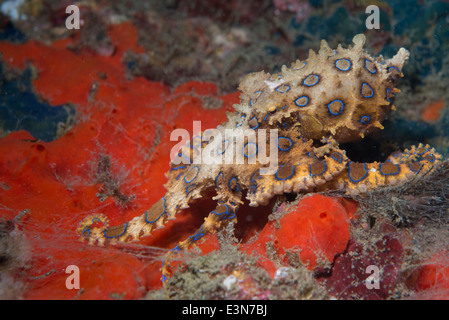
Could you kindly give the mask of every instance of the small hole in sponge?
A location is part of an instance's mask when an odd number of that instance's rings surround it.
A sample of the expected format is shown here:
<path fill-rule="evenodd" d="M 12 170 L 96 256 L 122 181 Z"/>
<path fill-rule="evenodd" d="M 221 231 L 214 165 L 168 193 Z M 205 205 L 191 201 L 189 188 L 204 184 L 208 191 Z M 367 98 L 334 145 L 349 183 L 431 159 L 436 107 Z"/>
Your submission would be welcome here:
<path fill-rule="evenodd" d="M 41 144 L 36 144 L 38 145 L 35 145 L 36 150 L 40 152 L 41 152 L 45 151 L 45 147 Z"/>
<path fill-rule="evenodd" d="M 321 212 L 319 215 L 320 219 L 326 219 L 327 217 L 327 212 Z"/>

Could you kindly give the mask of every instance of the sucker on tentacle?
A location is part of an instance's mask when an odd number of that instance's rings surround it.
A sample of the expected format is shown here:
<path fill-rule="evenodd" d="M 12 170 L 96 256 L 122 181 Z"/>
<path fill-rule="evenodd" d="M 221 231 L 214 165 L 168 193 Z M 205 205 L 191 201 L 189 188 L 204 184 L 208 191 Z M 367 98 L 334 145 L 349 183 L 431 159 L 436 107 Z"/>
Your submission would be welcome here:
<path fill-rule="evenodd" d="M 343 191 L 348 194 L 360 194 L 375 188 L 399 184 L 431 171 L 443 158 L 428 145 L 415 146 L 401 153 L 395 153 L 382 163 L 359 163 L 349 160 L 345 151 L 339 148 L 340 143 L 360 140 L 374 131 L 383 129 L 382 122 L 390 111 L 394 110 L 393 101 L 394 94 L 400 91 L 394 87 L 402 75 L 402 69 L 410 54 L 402 47 L 392 59 L 386 60 L 381 56 L 372 58 L 364 49 L 365 36 L 361 34 L 354 37 L 354 46 L 344 49 L 340 44 L 336 50 L 331 49 L 323 39 L 318 54 L 311 50 L 307 60 L 294 62 L 290 68 L 283 66 L 281 73 L 272 75 L 263 71 L 247 75 L 240 84 L 241 98 L 240 104 L 234 105 L 236 112 L 228 115 L 228 121 L 207 133 L 215 139 L 205 139 L 205 133 L 194 138 L 179 151 L 178 158 L 181 162 L 171 163 L 167 176 L 167 193 L 143 214 L 120 226 L 109 226 L 105 215 L 88 216 L 80 225 L 79 230 L 82 239 L 92 244 L 99 244 L 134 241 L 161 227 L 194 200 L 203 196 L 206 190 L 215 189 L 217 206 L 206 218 L 202 226 L 190 237 L 183 241 L 170 252 L 169 257 L 175 252 L 189 247 L 206 234 L 215 232 L 231 221 L 236 221 L 238 207 L 243 204 L 243 193 L 250 202 L 250 206 L 267 205 L 273 196 L 285 193 L 304 193 L 331 190 Z M 200 149 L 207 150 L 213 161 L 198 163 L 193 162 Z M 272 174 L 262 174 L 262 170 L 274 165 L 265 161 L 269 155 L 276 160 Z M 169 273 L 165 262 L 162 270 L 164 277 Z"/>

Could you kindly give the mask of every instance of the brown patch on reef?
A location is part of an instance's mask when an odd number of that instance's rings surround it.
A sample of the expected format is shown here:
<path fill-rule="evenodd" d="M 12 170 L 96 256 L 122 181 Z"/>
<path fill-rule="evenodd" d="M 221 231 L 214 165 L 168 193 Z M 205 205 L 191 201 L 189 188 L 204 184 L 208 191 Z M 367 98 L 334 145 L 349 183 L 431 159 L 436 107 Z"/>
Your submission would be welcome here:
<path fill-rule="evenodd" d="M 97 194 L 101 201 L 105 201 L 107 197 L 112 196 L 115 200 L 116 203 L 120 206 L 125 207 L 131 204 L 131 202 L 135 199 L 135 195 L 128 195 L 124 194 L 121 190 L 121 182 L 117 175 L 113 173 L 111 166 L 112 166 L 112 162 L 110 156 L 102 153 L 99 156 L 94 175 L 95 175 L 95 182 L 100 185 L 99 191 Z"/>

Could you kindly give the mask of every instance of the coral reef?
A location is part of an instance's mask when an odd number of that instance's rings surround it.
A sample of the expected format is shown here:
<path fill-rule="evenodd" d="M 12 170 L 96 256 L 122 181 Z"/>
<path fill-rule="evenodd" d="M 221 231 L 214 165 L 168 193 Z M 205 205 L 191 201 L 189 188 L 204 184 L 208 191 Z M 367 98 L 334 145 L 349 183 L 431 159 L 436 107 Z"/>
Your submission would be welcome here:
<path fill-rule="evenodd" d="M 1 219 L 0 222 L 0 299 L 4 300 L 11 299 L 16 299 L 20 298 L 25 290 L 25 283 L 19 280 L 26 272 L 26 270 L 30 268 L 30 257 L 29 246 L 25 235 L 20 231 L 19 227 L 22 218 L 28 214 L 28 211 L 24 211 L 12 219 L 8 220 Z"/>

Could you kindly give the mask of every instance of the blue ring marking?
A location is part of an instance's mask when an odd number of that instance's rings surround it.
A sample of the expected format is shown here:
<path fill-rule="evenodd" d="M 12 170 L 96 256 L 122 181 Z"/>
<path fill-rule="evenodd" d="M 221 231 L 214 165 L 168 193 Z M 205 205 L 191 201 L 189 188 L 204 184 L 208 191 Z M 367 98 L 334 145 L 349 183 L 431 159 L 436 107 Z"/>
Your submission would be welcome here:
<path fill-rule="evenodd" d="M 122 233 L 116 236 L 112 236 L 112 237 L 107 236 L 107 234 L 106 234 L 108 229 L 105 229 L 104 232 L 104 236 L 107 238 L 116 238 L 121 236 L 126 232 L 127 226 L 129 224 L 125 223 L 125 225 L 124 223 L 125 227 Z"/>
<path fill-rule="evenodd" d="M 221 175 L 222 176 L 223 176 L 223 172 L 220 172 L 217 176 L 215 180 L 215 184 L 217 188 L 221 189 L 221 186 L 220 188 L 217 182 Z"/>
<path fill-rule="evenodd" d="M 429 154 L 425 157 L 423 157 L 424 154 L 430 151 L 429 147 L 428 149 L 427 147 L 422 153 L 418 154 L 418 155 L 426 160 L 430 161 L 431 163 L 435 162 L 436 159 L 434 154 L 431 153 Z M 433 157 L 432 158 L 432 160 L 426 158 L 429 156 Z"/>
<path fill-rule="evenodd" d="M 189 147 L 198 151 L 199 151 L 197 148 L 190 144 L 188 144 L 188 148 Z"/>
<path fill-rule="evenodd" d="M 343 159 L 343 157 L 339 152 L 335 152 L 333 156 L 332 154 L 331 156 L 336 162 L 341 163 L 342 163 Z M 335 153 L 339 155 L 340 156 L 339 159 L 336 158 Z"/>
<path fill-rule="evenodd" d="M 287 103 L 285 106 L 280 108 L 281 109 L 283 110 L 288 107 Z"/>
<path fill-rule="evenodd" d="M 391 90 L 387 88 L 386 95 L 386 99 L 388 102 L 392 102 L 391 101 L 389 97 L 389 94 L 393 94 Z"/>
<path fill-rule="evenodd" d="M 300 107 L 302 107 L 306 106 L 309 102 L 309 97 L 304 95 L 304 96 L 299 97 L 295 100 L 295 104 Z M 303 98 L 306 98 L 306 102 L 302 104 L 299 103 L 298 100 Z"/>
<path fill-rule="evenodd" d="M 248 143 L 244 145 L 243 150 L 243 155 L 248 158 L 252 157 L 256 155 L 257 155 L 258 151 L 258 147 L 257 144 L 250 142 L 248 142 Z M 254 145 L 256 147 L 255 152 L 255 153 L 251 155 L 247 155 L 245 152 L 246 145 L 247 147 L 249 144 Z"/>
<path fill-rule="evenodd" d="M 240 183 L 239 185 L 238 181 L 236 177 L 234 177 L 230 179 L 228 185 L 229 189 L 234 192 L 238 192 L 240 188 Z M 234 179 L 235 180 L 237 181 L 237 186 L 235 191 L 231 186 L 231 183 Z"/>
<path fill-rule="evenodd" d="M 396 81 L 397 80 L 398 80 L 401 74 L 401 71 L 399 70 L 400 69 L 394 66 L 392 66 L 388 68 L 388 73 L 390 73 L 390 75 L 392 78 L 392 79 Z M 391 75 L 391 69 L 396 69 L 399 74 L 398 73 L 398 77 L 394 76 L 393 75 L 392 73 Z"/>
<path fill-rule="evenodd" d="M 315 176 L 319 176 L 323 174 L 327 171 L 327 165 L 325 161 L 324 160 L 322 161 L 324 164 L 324 168 L 323 172 L 322 172 L 318 174 L 313 175 L 312 172 L 312 164 L 310 164 L 310 174 L 312 177 Z"/>
<path fill-rule="evenodd" d="M 91 232 L 90 227 L 91 226 L 86 226 L 83 230 L 82 235 L 83 233 L 84 238 L 85 237 L 89 236 Z M 86 233 L 87 230 L 87 235 Z"/>
<path fill-rule="evenodd" d="M 176 180 L 180 180 L 179 179 L 183 174 L 184 173 L 180 173 L 176 178 Z"/>
<path fill-rule="evenodd" d="M 366 163 L 363 163 L 364 169 L 365 169 L 365 173 L 363 177 L 358 180 L 354 180 L 351 175 L 351 167 L 350 165 L 354 162 L 352 161 L 348 164 L 349 170 L 349 177 L 352 182 L 357 183 L 365 179 L 368 173 L 366 167 Z"/>
<path fill-rule="evenodd" d="M 234 213 L 228 216 L 223 218 L 224 219 L 229 220 L 227 219 L 232 219 L 236 217 L 236 214 Z"/>
<path fill-rule="evenodd" d="M 252 193 L 256 193 L 257 191 L 257 182 L 255 178 L 254 180 L 254 176 L 258 173 L 259 173 L 259 170 L 257 170 L 257 171 L 253 173 L 250 179 L 250 192 Z M 262 178 L 259 174 L 258 180 Z"/>
<path fill-rule="evenodd" d="M 217 153 L 220 155 L 224 153 L 227 149 L 229 145 L 229 140 L 226 140 L 223 142 L 225 145 L 224 149 L 220 152 L 220 147 L 217 147 Z"/>
<path fill-rule="evenodd" d="M 400 73 L 402 72 L 399 70 L 400 69 L 394 66 L 391 66 L 388 68 L 388 72 L 391 73 L 390 69 L 391 71 L 391 69 L 395 69 Z"/>
<path fill-rule="evenodd" d="M 278 146 L 279 150 L 284 151 L 286 151 L 290 150 L 293 145 L 293 143 L 292 139 L 289 139 L 291 138 L 280 136 L 282 137 L 278 137 Z M 289 140 L 290 144 L 290 146 L 288 148 L 284 149 L 281 148 L 279 142 L 280 139 L 285 139 Z"/>
<path fill-rule="evenodd" d="M 185 166 L 180 166 L 178 167 L 172 168 L 169 170 L 175 170 L 184 169 L 187 167 Z"/>
<path fill-rule="evenodd" d="M 236 127 L 240 127 L 243 123 L 243 120 L 242 123 L 238 124 L 236 124 Z M 244 119 L 247 117 L 244 115 L 243 115 L 240 117 Z"/>
<path fill-rule="evenodd" d="M 254 177 L 258 172 L 257 170 L 256 173 L 255 171 L 251 177 L 250 181 L 252 182 L 256 182 L 256 180 L 255 181 Z M 260 176 L 256 179 L 261 179 L 263 177 Z"/>
<path fill-rule="evenodd" d="M 430 148 L 426 148 L 424 152 L 423 150 L 423 152 L 418 154 L 420 156 L 421 156 L 430 150 L 428 149 Z"/>
<path fill-rule="evenodd" d="M 370 117 L 365 115 L 365 117 L 364 115 L 361 119 L 361 123 L 365 124 L 369 123 L 371 119 L 370 118 Z"/>
<path fill-rule="evenodd" d="M 329 112 L 333 115 L 340 115 L 342 112 L 344 108 L 344 104 L 341 100 L 337 99 L 333 101 L 332 101 L 327 105 Z M 336 113 L 332 112 L 331 108 L 330 107 L 331 103 L 332 104 L 337 102 L 339 102 L 341 106 L 340 107 L 340 108 L 339 112 Z"/>
<path fill-rule="evenodd" d="M 250 192 L 255 193 L 257 192 L 257 183 L 255 179 L 254 180 L 254 176 L 260 171 L 257 171 L 253 173 L 250 179 Z M 260 176 L 256 179 L 261 179 L 262 177 Z"/>
<path fill-rule="evenodd" d="M 259 123 L 258 121 L 257 124 L 257 126 L 253 127 L 250 125 L 249 125 L 251 129 L 255 129 L 254 130 L 258 128 L 260 124 Z M 250 120 L 251 121 L 254 119 L 256 119 L 257 122 L 257 119 L 254 115 Z"/>
<path fill-rule="evenodd" d="M 101 223 L 102 223 L 104 222 L 100 220 L 102 219 L 96 218 L 92 218 L 91 223 L 90 225 L 85 227 L 82 232 L 84 236 L 88 236 L 89 234 L 90 236 L 91 230 L 91 225 L 97 221 Z M 88 231 L 88 234 L 86 235 L 85 234 L 86 231 Z M 86 230 L 87 228 L 88 230 Z"/>
<path fill-rule="evenodd" d="M 270 115 L 271 114 L 267 114 L 264 119 L 263 121 L 266 121 L 267 119 Z"/>
<path fill-rule="evenodd" d="M 202 231 L 201 233 L 203 226 L 201 226 L 197 233 L 189 237 L 192 239 L 193 237 L 194 241 L 198 241 L 200 239 L 204 236 L 204 234 Z"/>
<path fill-rule="evenodd" d="M 181 251 L 181 250 L 178 245 L 173 248 L 168 251 L 179 251 L 177 252 Z M 162 260 L 165 261 L 165 260 L 166 259 Z"/>
<path fill-rule="evenodd" d="M 303 85 L 310 87 L 316 85 L 319 81 L 319 76 L 314 74 L 312 74 L 308 76 L 303 80 Z M 315 83 L 311 84 L 306 84 L 305 82 L 311 77 L 316 77 L 316 79 Z"/>
<path fill-rule="evenodd" d="M 423 165 L 421 165 L 423 164 L 419 162 L 415 162 L 413 163 L 409 163 L 408 166 L 409 164 L 409 169 L 413 172 L 417 173 L 420 172 L 421 169 Z M 414 163 L 418 163 L 419 165 L 420 166 L 418 170 L 413 170 L 411 166 L 412 164 L 416 164 Z"/>
<path fill-rule="evenodd" d="M 305 67 L 307 63 L 305 62 L 303 62 L 304 64 L 298 68 L 294 67 L 290 68 L 293 70 L 299 70 Z"/>
<path fill-rule="evenodd" d="M 430 161 L 431 163 L 435 162 L 436 158 L 434 154 L 430 153 L 430 154 L 423 158 L 426 160 Z M 431 156 L 432 158 L 432 160 L 426 158 L 430 156 Z"/>
<path fill-rule="evenodd" d="M 361 92 L 364 97 L 366 98 L 370 98 L 374 96 L 374 91 L 370 85 L 366 83 L 363 83 L 362 86 Z M 371 91 L 371 95 L 366 95 L 364 94 L 365 88 L 366 85 Z"/>
<path fill-rule="evenodd" d="M 281 180 L 287 180 L 291 178 L 294 174 L 295 170 L 295 166 L 293 164 L 292 167 L 292 173 L 290 174 L 291 175 L 283 179 L 278 177 L 278 172 L 282 166 L 283 167 L 285 166 L 283 165 L 279 165 L 279 169 L 277 171 L 275 175 L 276 177 L 276 179 Z"/>
<path fill-rule="evenodd" d="M 229 209 L 228 205 L 224 204 L 222 205 L 225 206 L 227 210 L 225 211 L 227 212 L 220 213 L 220 214 L 215 211 L 210 212 L 213 213 L 218 216 L 227 214 L 228 212 L 229 214 Z"/>
<path fill-rule="evenodd" d="M 350 69 L 352 65 L 351 61 L 349 59 L 341 58 L 343 59 L 339 59 L 335 61 L 335 67 L 341 71 L 346 71 L 350 70 Z M 340 61 L 343 61 L 341 60 L 347 61 L 349 64 L 349 66 L 345 69 L 338 67 L 337 63 Z"/>
<path fill-rule="evenodd" d="M 398 164 L 396 164 L 397 170 L 397 172 L 393 173 L 384 173 L 382 168 L 384 164 L 385 163 L 381 163 L 380 168 L 380 172 L 384 175 L 386 176 L 391 175 L 395 175 L 399 174 L 400 170 L 400 168 Z M 392 161 L 388 160 L 386 160 L 390 162 Z"/>
<path fill-rule="evenodd" d="M 162 216 L 162 215 L 166 214 L 166 201 L 164 197 L 162 198 L 163 200 L 163 206 L 164 210 L 163 213 L 154 220 L 152 221 L 148 221 L 147 216 L 147 211 L 149 210 L 145 211 L 145 221 L 148 223 L 154 223 L 159 220 Z"/>
<path fill-rule="evenodd" d="M 223 204 L 226 208 L 227 209 L 226 212 L 220 213 L 220 214 L 215 211 L 210 212 L 213 213 L 218 216 L 224 216 L 219 220 L 225 220 L 234 218 L 236 215 L 237 214 L 233 213 L 229 215 L 228 216 L 229 212 L 229 206 L 225 204 Z"/>
<path fill-rule="evenodd" d="M 252 105 L 253 107 L 253 103 L 251 98 L 249 102 L 251 107 Z M 252 94 L 261 93 L 263 92 L 260 90 L 255 92 Z M 259 98 L 259 97 L 260 96 L 256 97 Z"/>
<path fill-rule="evenodd" d="M 197 171 L 195 175 L 191 180 L 187 181 L 186 177 L 184 177 L 184 181 L 187 183 L 189 183 L 193 181 L 197 176 L 199 172 L 199 167 L 197 166 L 196 166 L 191 169 L 195 169 L 196 167 Z"/>
<path fill-rule="evenodd" d="M 288 85 L 283 84 L 279 86 L 276 88 L 277 93 L 278 92 L 281 93 L 285 93 L 289 91 L 290 90 L 290 86 Z M 281 86 L 285 86 L 288 87 L 284 90 L 279 90 L 279 88 L 283 87 Z"/>
<path fill-rule="evenodd" d="M 273 76 L 275 75 L 271 75 L 268 80 L 273 81 L 277 80 L 282 79 L 282 75 L 277 75 L 277 77 L 276 75 L 277 79 L 273 79 Z"/>
<path fill-rule="evenodd" d="M 194 189 L 196 188 L 196 184 L 192 184 L 188 186 L 187 185 L 186 192 L 187 194 L 192 193 L 190 192 L 194 191 L 189 189 Z"/>
<path fill-rule="evenodd" d="M 365 69 L 366 69 L 372 74 L 373 74 L 377 73 L 377 69 L 373 61 L 369 60 L 370 59 L 365 59 Z M 374 72 L 369 69 L 367 65 L 367 62 L 370 62 L 374 64 L 375 70 Z"/>

